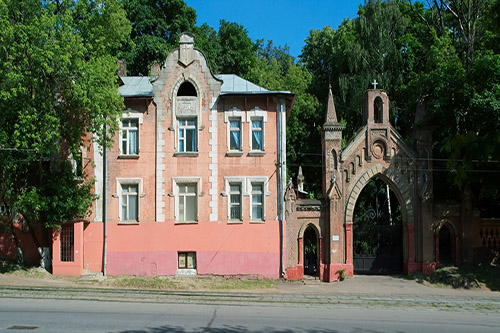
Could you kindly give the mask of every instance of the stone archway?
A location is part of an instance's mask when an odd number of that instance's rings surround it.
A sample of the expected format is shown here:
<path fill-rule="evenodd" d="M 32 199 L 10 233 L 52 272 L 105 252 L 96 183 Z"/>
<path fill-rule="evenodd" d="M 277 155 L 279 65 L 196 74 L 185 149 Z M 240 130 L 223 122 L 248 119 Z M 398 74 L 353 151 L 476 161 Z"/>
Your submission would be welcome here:
<path fill-rule="evenodd" d="M 299 256 L 298 261 L 301 268 L 301 277 L 308 275 L 322 278 L 323 261 L 322 259 L 323 251 L 322 236 L 320 227 L 314 222 L 309 220 L 301 226 L 298 236 L 298 254 Z"/>
<path fill-rule="evenodd" d="M 310 223 L 306 228 L 303 235 L 303 253 L 304 271 L 304 275 L 317 276 L 319 272 L 319 235 L 315 227 Z"/>
<path fill-rule="evenodd" d="M 371 178 L 358 197 L 355 208 L 354 213 L 352 229 L 353 244 L 352 248 L 353 254 L 353 269 L 356 274 L 386 274 L 401 273 L 403 268 L 403 239 L 401 206 L 394 192 L 386 181 L 376 175 Z"/>
<path fill-rule="evenodd" d="M 351 226 L 354 219 L 354 209 L 359 196 L 364 188 L 373 178 L 377 177 L 383 180 L 390 188 L 395 195 L 400 205 L 402 220 L 402 229 L 403 263 L 413 262 L 413 223 L 414 219 L 413 198 L 413 186 L 407 180 L 406 176 L 394 169 L 392 165 L 387 166 L 380 164 L 375 164 L 367 169 L 366 171 L 354 179 L 351 179 L 352 185 L 352 189 L 348 195 L 345 206 L 344 217 L 344 221 Z M 352 246 L 346 249 L 346 255 L 348 262 L 353 262 L 354 255 Z M 353 234 L 351 228 L 349 234 L 345 236 L 350 238 L 349 244 L 353 244 Z M 403 267 L 403 271 L 408 271 L 407 267 Z"/>
<path fill-rule="evenodd" d="M 438 226 L 435 231 L 435 259 L 438 266 L 455 265 L 457 264 L 458 251 L 457 247 L 458 239 L 454 226 L 448 221 L 442 221 Z"/>

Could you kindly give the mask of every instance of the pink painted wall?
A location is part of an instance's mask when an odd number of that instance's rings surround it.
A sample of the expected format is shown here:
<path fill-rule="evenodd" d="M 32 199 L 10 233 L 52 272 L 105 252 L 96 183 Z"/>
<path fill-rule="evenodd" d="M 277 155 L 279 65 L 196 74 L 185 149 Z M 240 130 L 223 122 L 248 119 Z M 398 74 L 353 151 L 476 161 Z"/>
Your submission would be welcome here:
<path fill-rule="evenodd" d="M 54 275 L 73 276 L 81 276 L 83 269 L 84 246 L 83 237 L 83 228 L 84 222 L 73 222 L 74 228 L 74 262 L 62 262 L 60 254 L 61 249 L 60 238 L 60 230 L 55 230 L 53 233 L 53 245 L 52 252 L 53 258 L 52 265 L 53 273 Z"/>
<path fill-rule="evenodd" d="M 103 223 L 85 223 L 83 236 L 84 242 L 84 246 L 83 269 L 87 270 L 91 272 L 102 272 L 103 260 Z"/>
<path fill-rule="evenodd" d="M 197 224 L 174 225 L 173 223 L 144 223 L 137 225 L 127 225 L 109 224 L 108 233 L 108 251 L 107 272 L 111 275 L 142 275 L 146 276 L 163 275 L 175 275 L 177 268 L 177 252 L 190 251 L 196 252 L 197 274 L 232 275 L 253 275 L 268 278 L 279 278 L 279 221 L 270 221 L 265 223 L 254 224 L 246 223 L 235 225 L 230 225 L 214 222 L 201 222 Z"/>

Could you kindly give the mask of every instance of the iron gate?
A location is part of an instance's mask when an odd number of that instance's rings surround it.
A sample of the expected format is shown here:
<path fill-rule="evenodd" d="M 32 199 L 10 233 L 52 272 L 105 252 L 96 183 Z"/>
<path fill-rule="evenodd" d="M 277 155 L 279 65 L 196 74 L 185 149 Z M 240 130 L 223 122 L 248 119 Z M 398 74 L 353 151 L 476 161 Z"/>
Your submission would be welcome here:
<path fill-rule="evenodd" d="M 355 219 L 353 225 L 353 257 L 354 271 L 358 273 L 386 274 L 395 273 L 400 273 L 402 269 L 403 254 L 402 247 L 402 227 L 400 211 L 394 203 L 398 203 L 395 197 L 391 201 L 388 186 L 380 180 L 375 183 L 374 195 L 369 195 L 369 192 L 357 199 L 362 201 L 360 205 L 356 204 Z"/>

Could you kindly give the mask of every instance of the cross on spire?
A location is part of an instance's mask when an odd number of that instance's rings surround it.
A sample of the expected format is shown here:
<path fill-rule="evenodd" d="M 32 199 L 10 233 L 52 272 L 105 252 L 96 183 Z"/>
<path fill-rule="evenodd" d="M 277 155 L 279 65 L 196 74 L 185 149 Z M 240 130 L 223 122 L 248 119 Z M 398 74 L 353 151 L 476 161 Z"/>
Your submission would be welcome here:
<path fill-rule="evenodd" d="M 373 84 L 373 89 L 377 89 L 378 82 L 376 80 L 376 78 L 372 84 Z"/>

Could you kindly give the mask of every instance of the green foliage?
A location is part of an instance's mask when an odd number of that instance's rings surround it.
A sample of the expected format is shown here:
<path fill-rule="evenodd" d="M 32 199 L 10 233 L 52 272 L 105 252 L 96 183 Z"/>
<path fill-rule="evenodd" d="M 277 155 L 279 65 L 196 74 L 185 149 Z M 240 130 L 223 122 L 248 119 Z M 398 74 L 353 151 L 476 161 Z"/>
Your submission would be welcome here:
<path fill-rule="evenodd" d="M 196 14 L 193 8 L 187 6 L 183 0 L 164 0 L 160 1 L 150 0 L 123 0 L 123 5 L 126 11 L 128 18 L 132 24 L 132 31 L 130 36 L 136 47 L 132 46 L 122 54 L 127 61 L 127 69 L 131 75 L 147 75 L 149 72 L 149 66 L 154 63 L 158 63 L 162 64 L 165 60 L 169 52 L 177 46 L 178 39 L 178 35 L 183 32 L 193 31 L 196 20 Z"/>
<path fill-rule="evenodd" d="M 215 74 L 219 74 L 219 70 L 217 61 L 218 57 L 221 52 L 221 47 L 217 40 L 217 32 L 211 27 L 205 23 L 198 27 L 194 27 L 195 42 L 195 46 L 203 52 L 205 56 L 209 66 L 214 73 Z"/>
<path fill-rule="evenodd" d="M 257 41 L 258 51 L 258 59 L 257 64 L 249 73 L 250 80 L 270 90 L 277 91 L 290 91 L 296 94 L 295 102 L 287 120 L 287 155 L 288 177 L 294 177 L 301 164 L 308 175 L 313 179 L 321 179 L 321 170 L 320 165 L 314 164 L 315 157 L 321 153 L 321 145 L 313 141 L 319 133 L 320 122 L 317 118 L 319 105 L 316 97 L 308 92 L 313 77 L 302 64 L 295 63 L 293 57 L 289 55 L 288 47 L 277 47 L 270 41 L 264 46 L 263 41 Z M 315 183 L 311 182 L 307 184 L 321 188 L 320 182 Z M 319 126 L 310 126 L 315 124 Z"/>
<path fill-rule="evenodd" d="M 223 74 L 235 74 L 244 78 L 247 78 L 251 70 L 256 64 L 257 60 L 256 55 L 256 46 L 252 40 L 248 37 L 248 31 L 243 26 L 233 22 L 229 22 L 225 20 L 221 20 L 218 32 L 217 41 L 219 45 L 219 55 L 217 61 L 218 66 L 217 71 Z"/>
<path fill-rule="evenodd" d="M 346 277 L 346 268 L 342 268 L 344 269 L 340 269 L 338 272 L 339 276 L 339 280 L 342 281 L 344 281 Z"/>
<path fill-rule="evenodd" d="M 0 109 L 2 113 L 0 120 L 0 191 L 3 201 L 20 213 L 28 221 L 30 226 L 40 223 L 45 227 L 52 227 L 62 222 L 87 215 L 93 198 L 90 192 L 93 182 L 76 177 L 70 161 L 72 156 L 76 156 L 87 139 L 94 136 L 99 144 L 111 144 L 111 138 L 100 135 L 106 125 L 112 134 L 117 128 L 117 121 L 123 109 L 123 100 L 118 93 L 116 80 L 117 58 L 112 52 L 117 52 L 127 43 L 130 25 L 118 0 L 75 1 L 69 0 L 54 2 L 0 0 Z"/>

